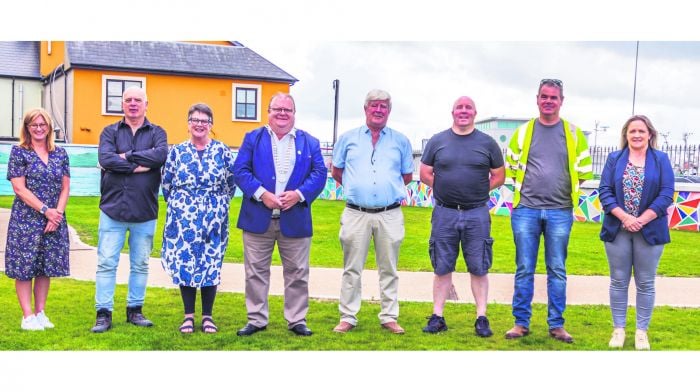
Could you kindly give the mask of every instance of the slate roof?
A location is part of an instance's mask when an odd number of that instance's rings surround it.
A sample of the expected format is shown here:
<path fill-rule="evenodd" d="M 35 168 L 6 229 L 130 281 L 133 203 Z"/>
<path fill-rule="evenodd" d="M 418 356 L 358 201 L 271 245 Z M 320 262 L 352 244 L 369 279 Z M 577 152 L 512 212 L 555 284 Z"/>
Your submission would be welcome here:
<path fill-rule="evenodd" d="M 66 41 L 67 59 L 71 67 L 82 68 L 133 71 L 185 75 L 192 75 L 246 79 L 253 79 L 294 83 L 298 80 L 250 49 L 243 46 L 232 46 L 192 43 L 157 41 Z"/>
<path fill-rule="evenodd" d="M 40 44 L 38 41 L 0 41 L 0 77 L 9 77 L 41 79 L 39 64 Z"/>

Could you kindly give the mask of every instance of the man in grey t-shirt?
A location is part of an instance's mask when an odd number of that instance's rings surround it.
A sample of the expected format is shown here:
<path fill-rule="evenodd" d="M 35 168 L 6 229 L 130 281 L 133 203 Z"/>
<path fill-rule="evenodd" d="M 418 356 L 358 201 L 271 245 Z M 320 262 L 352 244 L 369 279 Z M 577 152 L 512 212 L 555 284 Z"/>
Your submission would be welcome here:
<path fill-rule="evenodd" d="M 452 289 L 452 278 L 461 243 L 464 258 L 471 277 L 471 288 L 476 304 L 476 314 L 475 331 L 478 336 L 487 337 L 492 335 L 486 312 L 488 292 L 488 270 L 492 264 L 492 252 L 493 240 L 490 234 L 490 217 L 487 203 L 490 191 L 504 183 L 505 175 L 504 162 L 500 149 L 494 139 L 475 128 L 474 121 L 477 111 L 473 100 L 468 97 L 459 97 L 452 108 L 453 123 L 452 127 L 433 136 L 427 144 L 421 160 L 420 177 L 421 181 L 432 188 L 435 204 L 432 215 L 432 226 L 429 248 L 430 259 L 435 272 L 433 290 L 434 310 L 423 332 L 434 333 L 446 331 L 447 327 L 443 314 L 444 305 Z"/>
<path fill-rule="evenodd" d="M 563 101 L 563 83 L 556 79 L 543 79 L 540 83 L 537 98 L 539 116 L 518 128 L 511 139 L 506 156 L 507 164 L 507 175 L 513 179 L 514 185 L 513 208 L 511 216 L 511 223 L 516 250 L 516 270 L 512 305 L 515 324 L 504 336 L 509 339 L 521 338 L 529 333 L 530 320 L 532 313 L 531 306 L 534 290 L 534 275 L 539 251 L 540 237 L 544 237 L 545 259 L 547 270 L 548 315 L 549 336 L 567 343 L 573 342 L 573 338 L 564 328 L 564 312 L 566 305 L 566 263 L 568 243 L 573 220 L 573 207 L 578 201 L 578 182 L 592 177 L 590 158 L 585 137 L 580 129 L 559 117 L 559 111 Z"/>

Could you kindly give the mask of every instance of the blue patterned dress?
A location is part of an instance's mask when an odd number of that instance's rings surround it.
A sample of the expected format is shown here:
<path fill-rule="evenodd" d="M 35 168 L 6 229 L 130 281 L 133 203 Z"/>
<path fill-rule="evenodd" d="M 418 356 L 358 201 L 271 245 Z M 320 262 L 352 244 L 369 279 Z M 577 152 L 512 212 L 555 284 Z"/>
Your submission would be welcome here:
<path fill-rule="evenodd" d="M 69 239 L 66 219 L 63 220 L 55 232 L 43 233 L 48 221 L 46 217 L 23 202 L 19 197 L 15 197 L 8 226 L 5 260 L 5 272 L 8 277 L 24 281 L 33 279 L 38 276 L 57 277 L 69 275 Z M 7 180 L 24 176 L 27 189 L 50 208 L 56 208 L 61 191 L 63 176 L 70 176 L 68 156 L 63 148 L 56 146 L 54 151 L 49 152 L 48 164 L 44 164 L 34 150 L 30 150 L 17 146 L 12 146 L 7 169 Z"/>
<path fill-rule="evenodd" d="M 220 284 L 220 275 L 223 259 L 228 241 L 229 205 L 235 191 L 234 179 L 232 169 L 234 158 L 229 148 L 221 142 L 213 140 L 205 147 L 201 160 L 194 145 L 189 141 L 173 146 L 163 167 L 162 190 L 167 205 L 161 257 L 162 266 L 176 285 L 194 287 L 212 286 Z"/>

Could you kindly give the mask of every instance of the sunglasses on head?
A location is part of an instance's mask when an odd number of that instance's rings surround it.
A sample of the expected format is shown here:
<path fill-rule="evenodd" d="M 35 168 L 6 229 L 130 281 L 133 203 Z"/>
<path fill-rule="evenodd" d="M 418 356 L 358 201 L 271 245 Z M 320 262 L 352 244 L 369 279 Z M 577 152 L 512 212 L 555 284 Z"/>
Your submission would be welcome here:
<path fill-rule="evenodd" d="M 557 79 L 542 79 L 540 82 L 540 87 L 545 84 L 553 84 L 559 86 L 560 88 L 563 87 L 563 83 L 561 80 Z"/>

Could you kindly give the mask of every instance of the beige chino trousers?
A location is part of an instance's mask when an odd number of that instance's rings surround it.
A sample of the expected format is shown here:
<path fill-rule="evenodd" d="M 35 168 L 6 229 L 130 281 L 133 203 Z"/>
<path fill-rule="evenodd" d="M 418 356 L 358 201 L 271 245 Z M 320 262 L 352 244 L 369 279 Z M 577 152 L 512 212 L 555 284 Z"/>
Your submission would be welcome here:
<path fill-rule="evenodd" d="M 306 324 L 306 315 L 308 311 L 308 303 L 309 257 L 311 241 L 311 237 L 297 238 L 286 237 L 281 233 L 278 219 L 273 219 L 267 231 L 262 234 L 257 234 L 243 231 L 244 256 L 246 305 L 249 323 L 258 327 L 262 327 L 268 325 L 269 315 L 268 298 L 270 282 L 270 266 L 275 243 L 277 244 L 283 268 L 284 290 L 284 317 L 290 329 L 298 324 Z"/>
<path fill-rule="evenodd" d="M 400 246 L 405 235 L 403 214 L 400 208 L 378 213 L 369 213 L 351 209 L 346 207 L 341 216 L 339 237 L 344 255 L 344 270 L 342 276 L 339 306 L 341 321 L 345 321 L 353 325 L 357 325 L 357 317 L 361 304 L 362 273 L 369 249 L 370 240 L 374 240 L 376 262 L 379 275 L 381 310 L 378 316 L 381 324 L 397 320 L 399 315 L 397 266 Z"/>

